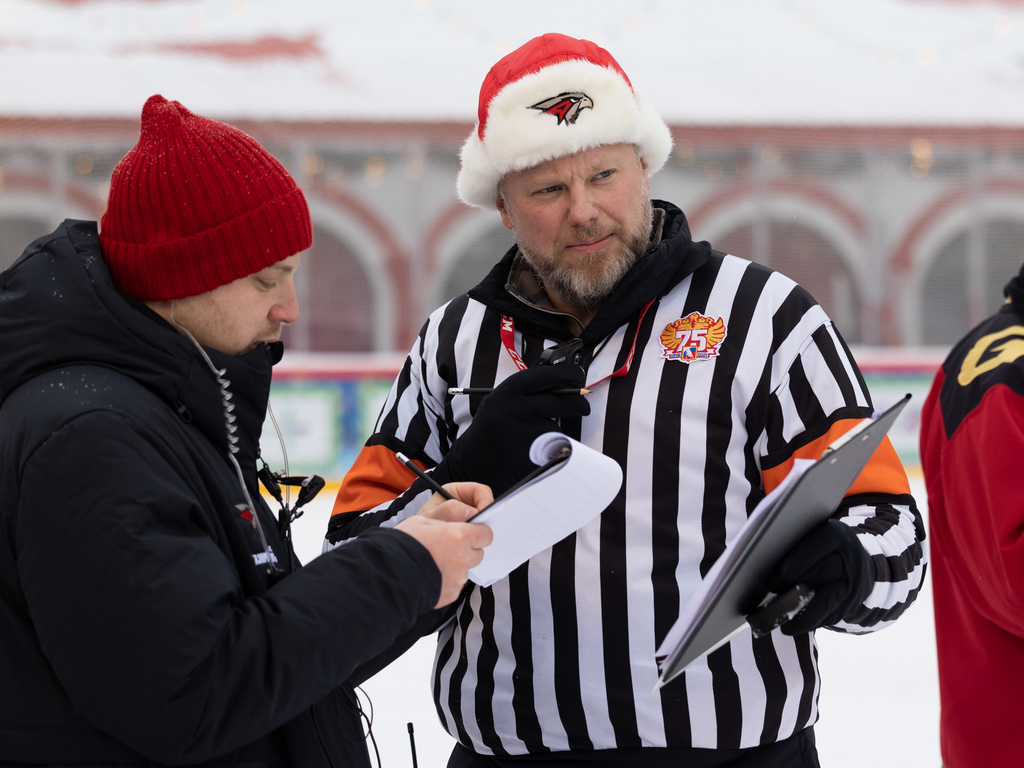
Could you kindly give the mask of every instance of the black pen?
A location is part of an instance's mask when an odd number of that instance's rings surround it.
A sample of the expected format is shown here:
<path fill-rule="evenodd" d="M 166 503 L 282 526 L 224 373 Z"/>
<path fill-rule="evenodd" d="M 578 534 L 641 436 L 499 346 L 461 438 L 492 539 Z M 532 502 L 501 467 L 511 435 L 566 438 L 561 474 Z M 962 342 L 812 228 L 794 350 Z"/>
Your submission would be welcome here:
<path fill-rule="evenodd" d="M 431 476 L 424 472 L 402 453 L 397 451 L 396 456 L 404 465 L 410 469 L 426 483 L 434 492 L 438 493 L 448 500 L 457 500 L 453 496 L 438 483 Z"/>
<path fill-rule="evenodd" d="M 460 388 L 449 388 L 446 392 L 450 395 L 486 395 L 492 392 L 494 388 L 480 387 L 464 387 Z M 587 388 L 582 388 L 578 389 L 572 388 L 565 388 L 551 390 L 551 394 L 576 394 L 585 395 L 590 394 L 591 390 Z"/>

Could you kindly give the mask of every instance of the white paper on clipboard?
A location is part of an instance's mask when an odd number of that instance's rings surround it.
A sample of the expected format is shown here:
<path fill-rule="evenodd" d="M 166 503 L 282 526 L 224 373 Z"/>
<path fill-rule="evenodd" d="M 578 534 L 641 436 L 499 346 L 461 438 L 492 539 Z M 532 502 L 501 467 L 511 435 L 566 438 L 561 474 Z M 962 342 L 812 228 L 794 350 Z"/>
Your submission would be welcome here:
<path fill-rule="evenodd" d="M 489 586 L 505 576 L 528 559 L 557 543 L 594 519 L 612 502 L 621 487 L 623 471 L 614 460 L 558 432 L 549 432 L 538 437 L 531 446 L 530 459 L 541 467 L 567 446 L 571 451 L 568 458 L 509 495 L 496 501 L 472 519 L 472 523 L 487 524 L 495 535 L 492 543 L 484 549 L 484 560 L 469 572 L 469 579 L 480 586 Z"/>

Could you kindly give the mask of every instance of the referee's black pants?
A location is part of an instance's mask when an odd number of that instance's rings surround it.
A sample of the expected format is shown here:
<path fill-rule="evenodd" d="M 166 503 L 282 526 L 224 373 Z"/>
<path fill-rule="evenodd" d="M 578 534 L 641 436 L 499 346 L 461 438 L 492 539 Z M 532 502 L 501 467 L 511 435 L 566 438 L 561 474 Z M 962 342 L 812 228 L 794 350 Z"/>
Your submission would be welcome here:
<path fill-rule="evenodd" d="M 564 752 L 514 757 L 497 757 L 477 754 L 457 744 L 448 762 L 448 768 L 557 768 L 564 764 L 621 766 L 629 768 L 820 768 L 815 743 L 813 728 L 809 727 L 784 740 L 772 744 L 746 749 L 646 748 L 617 749 L 582 752 Z"/>

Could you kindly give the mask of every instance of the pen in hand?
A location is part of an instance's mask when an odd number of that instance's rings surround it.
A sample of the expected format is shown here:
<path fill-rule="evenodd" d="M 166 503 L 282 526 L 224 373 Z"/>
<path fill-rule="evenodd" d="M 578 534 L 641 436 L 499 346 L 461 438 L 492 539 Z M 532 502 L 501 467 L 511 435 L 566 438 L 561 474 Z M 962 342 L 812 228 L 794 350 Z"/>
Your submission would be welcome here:
<path fill-rule="evenodd" d="M 397 452 L 396 456 L 404 465 L 410 469 L 428 485 L 432 490 L 448 500 L 457 500 L 449 492 L 428 474 L 423 471 L 401 452 Z"/>

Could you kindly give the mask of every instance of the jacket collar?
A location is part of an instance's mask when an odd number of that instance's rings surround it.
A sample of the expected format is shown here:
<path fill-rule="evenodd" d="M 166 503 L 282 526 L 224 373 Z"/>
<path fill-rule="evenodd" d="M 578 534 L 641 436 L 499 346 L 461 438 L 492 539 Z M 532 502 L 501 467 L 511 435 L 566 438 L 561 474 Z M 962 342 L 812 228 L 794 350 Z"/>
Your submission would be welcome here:
<path fill-rule="evenodd" d="M 95 223 L 67 220 L 50 235 L 35 241 L 12 267 L 0 274 L 0 339 L 0 402 L 22 383 L 48 370 L 82 363 L 110 367 L 141 383 L 194 424 L 219 450 L 228 451 L 228 438 L 220 385 L 193 343 L 144 305 L 121 294 L 112 283 L 101 252 Z M 207 349 L 216 369 L 225 369 L 235 408 L 240 464 L 255 475 L 255 459 L 269 395 L 272 365 L 280 359 L 282 346 L 278 341 L 237 358 Z"/>

